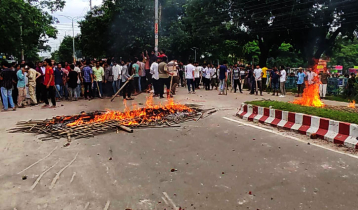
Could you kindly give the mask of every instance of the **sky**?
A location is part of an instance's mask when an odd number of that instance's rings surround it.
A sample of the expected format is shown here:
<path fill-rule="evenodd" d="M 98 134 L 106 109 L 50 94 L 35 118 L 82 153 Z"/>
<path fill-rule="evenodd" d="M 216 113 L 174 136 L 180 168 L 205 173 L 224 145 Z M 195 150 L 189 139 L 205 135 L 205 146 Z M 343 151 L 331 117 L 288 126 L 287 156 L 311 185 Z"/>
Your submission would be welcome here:
<path fill-rule="evenodd" d="M 51 46 L 51 52 L 56 51 L 59 47 L 61 42 L 66 35 L 68 35 L 72 36 L 73 33 L 72 28 L 72 21 L 69 19 L 62 16 L 75 17 L 82 17 L 83 20 L 83 18 L 90 9 L 90 5 L 89 0 L 67 0 L 65 6 L 63 10 L 52 13 L 54 17 L 58 18 L 59 22 L 58 24 L 53 24 L 58 30 L 57 39 L 49 39 L 49 42 L 47 44 Z M 80 29 L 78 25 L 77 21 L 74 21 L 74 30 L 75 36 L 80 33 Z M 102 0 L 92 0 L 92 7 L 95 6 L 99 6 L 102 2 Z M 40 53 L 40 56 L 50 56 L 50 52 L 45 52 L 47 53 Z M 78 19 L 81 20 L 81 18 Z"/>

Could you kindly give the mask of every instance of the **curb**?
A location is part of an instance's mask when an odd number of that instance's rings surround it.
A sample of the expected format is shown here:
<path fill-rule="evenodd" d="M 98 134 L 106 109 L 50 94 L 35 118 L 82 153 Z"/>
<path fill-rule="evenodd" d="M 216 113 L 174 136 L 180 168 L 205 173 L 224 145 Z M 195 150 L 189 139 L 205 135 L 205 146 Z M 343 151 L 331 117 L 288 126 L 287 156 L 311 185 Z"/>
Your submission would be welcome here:
<path fill-rule="evenodd" d="M 344 122 L 336 121 L 325 118 L 298 113 L 291 112 L 285 111 L 277 110 L 270 108 L 255 106 L 248 104 L 242 103 L 239 111 L 237 114 L 237 116 L 245 120 L 262 123 L 287 130 L 295 131 L 301 134 L 310 136 L 312 134 L 316 134 L 317 138 L 323 139 L 336 144 L 343 145 L 350 148 L 358 149 L 358 125 Z"/>

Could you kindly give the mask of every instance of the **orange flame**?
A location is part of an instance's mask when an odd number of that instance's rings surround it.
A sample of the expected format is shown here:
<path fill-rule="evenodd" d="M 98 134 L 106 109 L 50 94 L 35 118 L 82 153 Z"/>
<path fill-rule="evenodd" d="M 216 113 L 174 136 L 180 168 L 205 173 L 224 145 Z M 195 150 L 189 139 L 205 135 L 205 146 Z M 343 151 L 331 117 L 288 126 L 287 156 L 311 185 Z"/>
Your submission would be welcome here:
<path fill-rule="evenodd" d="M 320 107 L 324 107 L 325 106 L 323 102 L 321 100 L 319 94 L 319 86 L 321 83 L 318 76 L 318 71 L 317 69 L 318 61 L 316 61 L 312 71 L 316 73 L 316 75 L 313 79 L 313 82 L 314 83 L 310 84 L 306 81 L 305 83 L 305 87 L 304 91 L 302 95 L 302 98 L 294 100 L 292 103 L 304 106 Z"/>
<path fill-rule="evenodd" d="M 131 110 L 127 106 L 126 101 L 123 102 L 125 107 L 124 112 L 122 112 L 111 110 L 107 110 L 107 112 L 103 114 L 99 114 L 95 115 L 93 119 L 88 120 L 88 115 L 85 114 L 78 119 L 71 123 L 68 123 L 67 126 L 74 126 L 93 123 L 102 122 L 113 120 L 121 121 L 125 120 L 126 121 L 120 124 L 127 125 L 138 125 L 141 121 L 151 122 L 162 119 L 164 117 L 168 114 L 172 114 L 178 112 L 184 112 L 182 111 L 192 112 L 193 110 L 186 106 L 174 102 L 173 99 L 169 99 L 165 105 L 160 104 L 158 105 L 154 105 L 152 96 L 147 97 L 146 106 L 143 108 L 138 108 L 137 104 L 133 104 Z"/>
<path fill-rule="evenodd" d="M 354 99 L 353 101 L 351 101 L 349 105 L 348 106 L 348 107 L 353 108 L 355 108 L 355 103 L 356 103 Z"/>

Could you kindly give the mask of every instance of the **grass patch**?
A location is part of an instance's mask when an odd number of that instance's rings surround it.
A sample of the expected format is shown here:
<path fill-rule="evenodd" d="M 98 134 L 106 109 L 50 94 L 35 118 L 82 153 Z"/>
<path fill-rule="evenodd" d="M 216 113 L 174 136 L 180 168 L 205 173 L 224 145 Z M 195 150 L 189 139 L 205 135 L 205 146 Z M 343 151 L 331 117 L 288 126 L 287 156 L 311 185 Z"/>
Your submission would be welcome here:
<path fill-rule="evenodd" d="M 342 110 L 334 110 L 327 108 L 323 108 L 309 107 L 283 102 L 262 100 L 264 101 L 253 101 L 245 102 L 249 104 L 265 107 L 269 107 L 272 106 L 272 108 L 280 110 L 301 113 L 327 118 L 334 120 L 352 123 L 358 124 L 358 113 L 354 113 Z"/>
<path fill-rule="evenodd" d="M 328 96 L 325 96 L 327 97 L 323 99 L 335 101 L 345 102 L 349 102 L 350 101 L 346 98 L 341 97 L 343 96 L 337 96 L 332 95 Z"/>

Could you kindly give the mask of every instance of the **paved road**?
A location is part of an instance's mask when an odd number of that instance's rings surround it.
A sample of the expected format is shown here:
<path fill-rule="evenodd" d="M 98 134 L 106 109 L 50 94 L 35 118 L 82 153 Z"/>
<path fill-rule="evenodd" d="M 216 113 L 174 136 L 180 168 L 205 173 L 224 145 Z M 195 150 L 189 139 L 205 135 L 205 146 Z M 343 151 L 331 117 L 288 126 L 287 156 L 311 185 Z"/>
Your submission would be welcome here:
<path fill-rule="evenodd" d="M 217 96 L 214 92 L 199 91 L 197 95 L 186 95 L 183 89 L 176 98 L 180 102 L 201 104 L 205 107 L 217 107 L 220 111 L 209 117 L 196 122 L 186 123 L 179 128 L 167 129 L 150 129 L 136 130 L 133 134 L 125 133 L 110 133 L 92 138 L 75 141 L 67 148 L 62 147 L 64 140 L 42 142 L 30 134 L 8 134 L 5 130 L 20 120 L 39 119 L 64 114 L 74 114 L 80 111 L 110 108 L 124 108 L 120 102 L 110 104 L 102 100 L 97 100 L 89 102 L 81 101 L 74 103 L 65 102 L 55 110 L 42 110 L 38 108 L 0 115 L 1 122 L 0 131 L 3 137 L 0 141 L 0 184 L 0 209 L 86 209 L 106 209 L 106 205 L 111 209 L 172 209 L 181 207 L 185 209 L 261 209 L 357 209 L 358 169 L 356 156 L 351 156 L 324 148 L 308 145 L 304 137 L 299 141 L 284 136 L 276 130 L 264 130 L 259 127 L 248 126 L 241 123 L 247 123 L 233 116 L 242 101 L 255 99 L 246 93 L 242 95 Z M 73 160 L 78 155 L 74 162 L 60 174 L 59 178 L 50 190 L 51 184 L 57 173 Z M 32 191 L 31 187 L 42 172 L 53 166 L 40 180 Z M 16 174 L 45 156 L 44 160 L 20 174 Z M 137 98 L 138 103 L 143 103 L 145 99 L 143 94 Z M 27 180 L 22 180 L 22 175 L 27 175 Z M 56 147 L 53 153 L 46 157 Z"/>

